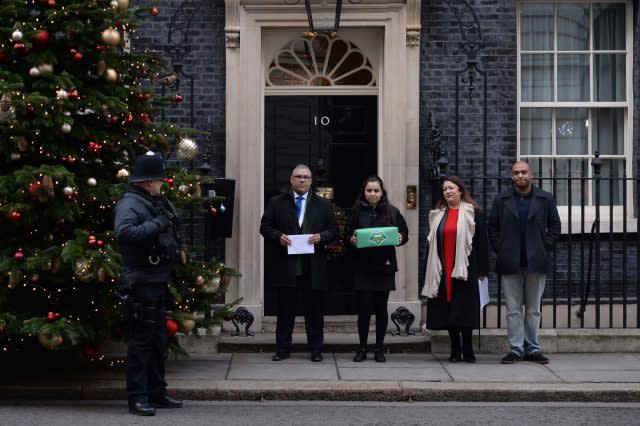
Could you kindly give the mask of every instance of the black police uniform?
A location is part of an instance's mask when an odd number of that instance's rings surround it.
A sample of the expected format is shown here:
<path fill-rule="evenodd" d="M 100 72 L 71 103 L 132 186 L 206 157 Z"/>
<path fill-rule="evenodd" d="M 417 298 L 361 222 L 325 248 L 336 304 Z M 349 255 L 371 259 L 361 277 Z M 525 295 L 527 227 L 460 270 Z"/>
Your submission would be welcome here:
<path fill-rule="evenodd" d="M 173 268 L 178 257 L 179 244 L 175 228 L 177 217 L 173 205 L 163 197 L 154 197 L 147 190 L 132 184 L 116 205 L 114 229 L 124 263 L 120 278 L 120 290 L 125 295 L 125 311 L 129 321 L 129 331 L 126 386 L 130 412 L 141 415 L 155 415 L 155 407 L 178 408 L 182 403 L 167 396 L 165 379 L 164 356 L 168 343 L 165 312 L 168 294 L 167 283 L 171 278 Z M 137 158 L 129 183 L 165 178 L 163 159 L 155 155 L 147 155 Z"/>

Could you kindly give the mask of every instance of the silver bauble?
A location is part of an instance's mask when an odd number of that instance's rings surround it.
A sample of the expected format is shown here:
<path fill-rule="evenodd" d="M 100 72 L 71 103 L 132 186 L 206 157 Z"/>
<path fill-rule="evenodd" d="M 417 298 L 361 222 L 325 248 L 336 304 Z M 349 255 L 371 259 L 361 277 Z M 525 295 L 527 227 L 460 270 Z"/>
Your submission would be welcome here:
<path fill-rule="evenodd" d="M 22 41 L 23 37 L 23 33 L 19 30 L 15 30 L 12 34 L 12 38 L 14 42 L 17 42 Z"/>
<path fill-rule="evenodd" d="M 40 70 L 36 67 L 32 67 L 29 71 L 30 76 L 33 77 L 38 77 L 40 74 Z"/>
<path fill-rule="evenodd" d="M 71 132 L 71 125 L 68 123 L 63 123 L 61 126 L 61 130 L 62 132 L 67 134 Z"/>
<path fill-rule="evenodd" d="M 73 188 L 69 186 L 65 186 L 63 189 L 63 191 L 64 195 L 69 196 L 73 194 Z"/>
<path fill-rule="evenodd" d="M 129 172 L 128 170 L 123 168 L 118 171 L 116 175 L 117 179 L 122 180 L 120 181 L 125 181 L 127 180 L 129 176 Z"/>
<path fill-rule="evenodd" d="M 87 185 L 91 187 L 95 187 L 97 184 L 97 180 L 95 178 L 91 177 L 87 179 Z"/>
<path fill-rule="evenodd" d="M 184 138 L 177 144 L 177 155 L 180 160 L 189 160 L 189 161 L 194 159 L 198 152 L 198 147 L 197 143 L 193 140 L 189 138 Z"/>

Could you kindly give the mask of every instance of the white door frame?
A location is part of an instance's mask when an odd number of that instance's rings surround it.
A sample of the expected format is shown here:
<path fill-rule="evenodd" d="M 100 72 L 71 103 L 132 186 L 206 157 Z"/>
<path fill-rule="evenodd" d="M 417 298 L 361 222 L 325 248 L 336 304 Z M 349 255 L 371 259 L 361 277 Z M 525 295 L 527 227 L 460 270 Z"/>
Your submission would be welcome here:
<path fill-rule="evenodd" d="M 263 329 L 263 242 L 259 232 L 259 224 L 263 211 L 265 59 L 263 48 L 263 34 L 266 30 L 281 29 L 305 29 L 307 17 L 303 4 L 289 5 L 283 0 L 225 0 L 227 46 L 226 55 L 226 176 L 236 180 L 233 238 L 226 242 L 226 263 L 239 269 L 243 277 L 232 282 L 226 296 L 227 302 L 242 297 L 241 305 L 251 311 L 255 318 L 254 329 Z M 420 303 L 418 299 L 418 210 L 406 210 L 406 185 L 418 185 L 419 175 L 419 42 L 420 0 L 395 1 L 365 0 L 358 4 L 344 3 L 341 18 L 341 28 L 374 28 L 382 31 L 382 51 L 378 76 L 379 118 L 379 172 L 387 187 L 392 203 L 398 207 L 406 217 L 410 231 L 408 244 L 398 250 L 398 272 L 396 276 L 396 290 L 390 296 L 389 308 L 393 310 L 402 304 L 420 318 Z"/>

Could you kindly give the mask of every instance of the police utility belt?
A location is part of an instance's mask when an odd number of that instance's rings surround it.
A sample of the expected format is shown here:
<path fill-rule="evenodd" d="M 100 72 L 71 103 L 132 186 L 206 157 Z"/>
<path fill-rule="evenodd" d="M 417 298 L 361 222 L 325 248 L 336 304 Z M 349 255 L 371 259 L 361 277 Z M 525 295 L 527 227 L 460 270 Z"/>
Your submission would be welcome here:
<path fill-rule="evenodd" d="M 123 253 L 123 257 L 127 266 L 132 267 L 143 267 L 151 265 L 168 264 L 174 263 L 179 258 L 179 246 L 177 241 L 171 232 L 161 232 L 147 249 L 138 245 L 121 250 L 128 253 Z"/>

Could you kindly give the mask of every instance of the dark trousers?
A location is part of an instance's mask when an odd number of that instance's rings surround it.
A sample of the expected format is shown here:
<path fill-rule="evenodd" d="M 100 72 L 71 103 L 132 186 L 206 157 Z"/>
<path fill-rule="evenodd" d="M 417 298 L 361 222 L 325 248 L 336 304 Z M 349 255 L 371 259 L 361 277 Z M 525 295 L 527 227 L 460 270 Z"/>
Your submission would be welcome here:
<path fill-rule="evenodd" d="M 294 330 L 298 292 L 302 290 L 306 333 L 308 344 L 312 353 L 317 353 L 321 352 L 323 341 L 324 313 L 323 304 L 325 295 L 325 291 L 315 290 L 311 288 L 310 276 L 306 275 L 297 277 L 296 287 L 282 287 L 278 288 L 276 335 L 276 345 L 279 352 L 287 353 L 291 351 L 293 328 Z"/>
<path fill-rule="evenodd" d="M 129 321 L 129 334 L 126 373 L 126 388 L 129 404 L 137 402 L 145 402 L 152 398 L 159 397 L 166 394 L 164 355 L 168 346 L 168 340 L 165 309 L 166 297 L 166 283 L 152 284 L 134 285 L 131 294 L 134 300 L 140 304 L 138 319 Z"/>
<path fill-rule="evenodd" d="M 355 293 L 358 301 L 358 316 L 357 323 L 360 345 L 362 347 L 366 347 L 368 338 L 370 318 L 373 313 L 376 317 L 376 348 L 382 349 L 385 335 L 387 330 L 388 322 L 388 317 L 387 304 L 390 291 L 372 291 L 360 290 Z"/>

